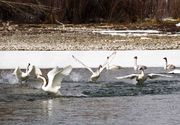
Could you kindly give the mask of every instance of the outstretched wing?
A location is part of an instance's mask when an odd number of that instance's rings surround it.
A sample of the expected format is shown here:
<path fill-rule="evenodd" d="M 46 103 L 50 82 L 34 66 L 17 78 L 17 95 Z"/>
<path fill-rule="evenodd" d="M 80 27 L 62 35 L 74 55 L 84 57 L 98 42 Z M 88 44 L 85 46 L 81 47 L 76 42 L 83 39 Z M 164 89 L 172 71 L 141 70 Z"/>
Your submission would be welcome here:
<path fill-rule="evenodd" d="M 49 84 L 51 84 L 52 87 L 59 86 L 61 86 L 61 83 L 64 77 L 69 75 L 72 70 L 72 66 L 70 65 L 63 68 L 64 69 L 57 71 L 59 72 L 53 72 L 55 73 L 52 80 Z"/>
<path fill-rule="evenodd" d="M 16 78 L 20 79 L 18 78 L 23 78 L 28 76 L 27 73 L 20 71 L 22 70 L 18 67 L 17 66 L 13 73 L 16 77 Z"/>
<path fill-rule="evenodd" d="M 172 70 L 176 68 L 175 65 L 172 64 L 168 64 L 166 68 L 169 70 Z"/>
<path fill-rule="evenodd" d="M 118 77 L 115 78 L 119 80 L 122 79 L 133 79 L 137 77 L 138 77 L 139 74 L 131 74 L 129 75 Z"/>
<path fill-rule="evenodd" d="M 99 70 L 100 74 L 106 67 L 108 70 L 107 66 L 108 68 L 109 64 L 114 58 L 116 54 L 116 52 L 114 52 L 109 56 L 108 56 L 106 60 L 102 66 Z"/>
<path fill-rule="evenodd" d="M 81 64 L 86 68 L 93 74 L 94 74 L 94 72 L 91 68 L 86 65 L 81 61 L 75 57 L 74 56 L 73 54 L 72 56 L 75 60 Z"/>
<path fill-rule="evenodd" d="M 148 74 L 148 78 L 152 79 L 160 77 L 166 77 L 171 78 L 173 76 L 161 74 L 157 74 L 151 73 L 152 74 Z"/>
<path fill-rule="evenodd" d="M 41 72 L 40 68 L 35 66 L 35 74 L 38 75 L 42 75 L 42 70 Z"/>
<path fill-rule="evenodd" d="M 111 63 L 115 56 L 117 52 L 113 52 L 110 56 L 108 56 L 106 60 L 102 66 L 102 67 L 106 67 L 109 63 Z"/>
<path fill-rule="evenodd" d="M 53 80 L 55 75 L 60 71 L 60 68 L 58 66 L 49 71 L 47 75 L 48 77 L 48 85 L 50 85 L 50 82 L 51 84 Z"/>
<path fill-rule="evenodd" d="M 65 67 L 61 70 L 61 74 L 65 75 L 63 76 L 68 76 L 70 74 L 72 70 L 72 66 L 70 65 Z"/>
<path fill-rule="evenodd" d="M 124 69 L 124 67 L 117 65 L 113 65 L 109 66 L 109 69 L 112 70 L 120 69 Z"/>
<path fill-rule="evenodd" d="M 38 75 L 42 75 L 42 74 L 41 70 L 37 67 L 33 65 L 31 66 L 29 66 L 28 74 L 31 76 L 36 76 L 37 78 Z"/>
<path fill-rule="evenodd" d="M 16 75 L 17 73 L 19 74 L 23 73 L 22 72 L 19 67 L 16 67 L 12 74 Z"/>
<path fill-rule="evenodd" d="M 173 70 L 167 73 L 172 74 L 180 74 L 180 69 L 176 69 L 174 70 Z"/>

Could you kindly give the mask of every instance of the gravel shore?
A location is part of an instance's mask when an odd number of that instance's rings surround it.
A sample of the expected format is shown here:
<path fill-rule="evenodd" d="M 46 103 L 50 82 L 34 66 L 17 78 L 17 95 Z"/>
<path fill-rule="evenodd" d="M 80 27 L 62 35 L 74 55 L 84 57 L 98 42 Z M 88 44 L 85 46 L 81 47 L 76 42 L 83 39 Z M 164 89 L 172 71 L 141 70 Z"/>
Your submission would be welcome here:
<path fill-rule="evenodd" d="M 61 26 L 57 27 L 58 26 L 52 27 L 26 27 L 15 28 L 9 31 L 1 28 L 0 31 L 0 50 L 10 51 L 11 50 L 21 50 L 34 51 L 32 50 L 41 51 L 54 51 L 75 50 L 73 51 L 82 50 L 151 50 L 176 49 L 180 49 L 180 36 L 150 36 L 143 38 L 145 37 L 137 37 L 139 36 L 133 37 L 121 36 L 103 35 L 98 33 L 94 33 L 91 31 L 96 30 L 97 30 L 97 28 L 87 27 L 65 27 L 65 28 Z M 98 30 L 100 29 L 98 26 Z"/>

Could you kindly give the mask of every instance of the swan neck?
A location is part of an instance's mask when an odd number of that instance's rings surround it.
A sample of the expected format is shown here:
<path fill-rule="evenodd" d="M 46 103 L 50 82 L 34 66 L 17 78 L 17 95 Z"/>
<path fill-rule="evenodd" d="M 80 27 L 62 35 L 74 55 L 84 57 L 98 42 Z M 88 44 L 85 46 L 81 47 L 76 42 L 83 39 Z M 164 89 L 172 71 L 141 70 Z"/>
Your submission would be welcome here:
<path fill-rule="evenodd" d="M 165 59 L 165 60 L 165 64 L 167 67 L 168 63 L 167 59 Z"/>
<path fill-rule="evenodd" d="M 43 83 L 42 88 L 46 87 L 47 85 L 47 80 L 42 76 L 38 75 L 38 79 L 39 78 L 43 80 Z"/>
<path fill-rule="evenodd" d="M 137 66 L 137 59 L 135 57 L 134 61 L 134 65 Z"/>
<path fill-rule="evenodd" d="M 30 65 L 28 63 L 27 69 L 26 67 L 26 72 L 30 71 L 29 70 Z"/>
<path fill-rule="evenodd" d="M 144 71 L 142 70 L 141 70 L 141 75 L 145 76 L 144 75 Z"/>
<path fill-rule="evenodd" d="M 106 67 L 107 70 L 110 69 L 109 62 Z"/>
<path fill-rule="evenodd" d="M 100 73 L 100 69 L 98 68 L 96 72 L 98 75 Z"/>

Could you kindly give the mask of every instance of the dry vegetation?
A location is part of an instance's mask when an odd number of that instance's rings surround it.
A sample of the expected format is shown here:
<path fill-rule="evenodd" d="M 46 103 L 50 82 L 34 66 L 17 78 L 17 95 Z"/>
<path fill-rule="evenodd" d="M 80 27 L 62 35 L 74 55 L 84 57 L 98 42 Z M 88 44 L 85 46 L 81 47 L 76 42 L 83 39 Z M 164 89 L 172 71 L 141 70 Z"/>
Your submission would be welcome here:
<path fill-rule="evenodd" d="M 147 39 L 141 39 L 141 37 L 128 37 L 104 35 L 97 34 L 91 31 L 98 29 L 151 29 L 160 30 L 166 32 L 180 32 L 180 27 L 176 27 L 175 24 L 180 21 L 180 0 L 168 0 L 167 5 L 164 0 L 0 0 L 0 20 L 3 23 L 0 23 L 0 50 L 71 50 L 118 50 L 141 49 L 180 49 L 180 37 L 163 36 L 163 37 L 152 36 Z M 161 21 L 167 17 L 171 17 L 177 20 L 175 21 Z M 31 25 L 27 25 L 28 22 Z"/>
<path fill-rule="evenodd" d="M 180 49 L 180 36 L 151 36 L 145 37 L 145 39 L 141 37 L 126 37 L 120 36 L 102 35 L 98 33 L 93 33 L 92 31 L 94 30 L 107 28 L 107 26 L 105 25 L 92 26 L 86 25 L 65 25 L 65 28 L 60 25 L 18 25 L 15 29 L 10 31 L 4 30 L 0 31 L 0 50 L 42 50 L 46 51 L 65 50 L 123 50 L 146 49 L 150 50 L 155 49 Z M 116 27 L 116 25 L 111 25 L 112 27 Z M 127 28 L 123 26 L 122 28 Z"/>
<path fill-rule="evenodd" d="M 78 23 L 101 22 L 137 22 L 142 21 L 148 18 L 155 19 L 159 21 L 165 17 L 171 17 L 176 18 L 180 17 L 180 0 L 168 0 L 168 2 L 166 5 L 166 0 L 0 0 L 0 20 L 11 20 L 15 21 L 19 23 L 57 23 L 61 22 L 66 23 Z"/>

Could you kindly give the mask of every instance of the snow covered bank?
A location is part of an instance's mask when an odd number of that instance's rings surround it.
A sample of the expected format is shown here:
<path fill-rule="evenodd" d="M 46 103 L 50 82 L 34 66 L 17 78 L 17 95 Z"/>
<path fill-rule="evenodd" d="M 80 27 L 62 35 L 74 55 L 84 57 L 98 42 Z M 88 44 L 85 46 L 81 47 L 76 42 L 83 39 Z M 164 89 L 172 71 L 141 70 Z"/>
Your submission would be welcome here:
<path fill-rule="evenodd" d="M 180 27 L 180 23 L 177 23 L 176 26 L 179 27 Z"/>
<path fill-rule="evenodd" d="M 91 67 L 96 67 L 101 64 L 103 64 L 106 59 L 106 57 L 110 55 L 113 51 L 1 51 L 0 54 L 1 61 L 0 62 L 0 69 L 14 68 L 18 66 L 22 68 L 26 68 L 27 64 L 30 63 L 36 65 L 41 68 L 51 68 L 57 66 L 58 66 L 62 67 L 67 65 L 71 65 L 74 67 L 83 67 L 82 65 L 75 61 L 72 57 L 73 54 L 75 56 L 84 62 L 87 65 Z M 180 57 L 180 50 L 148 50 L 138 51 L 134 50 L 132 51 L 117 51 L 117 52 L 116 56 L 112 62 L 112 64 L 119 65 L 127 67 L 132 67 L 134 63 L 133 57 L 138 55 L 138 63 L 146 65 L 150 67 L 162 67 L 164 66 L 164 62 L 163 57 L 167 57 L 168 58 L 168 62 L 173 64 L 177 66 L 180 66 L 180 61 L 179 63 Z"/>
<path fill-rule="evenodd" d="M 168 33 L 162 33 L 161 31 L 155 30 L 95 30 L 97 31 L 93 31 L 93 33 L 99 33 L 104 35 L 108 35 L 117 36 L 115 35 L 124 36 L 139 36 L 137 37 L 144 36 L 180 36 L 180 34 L 178 33 L 174 34 Z"/>

